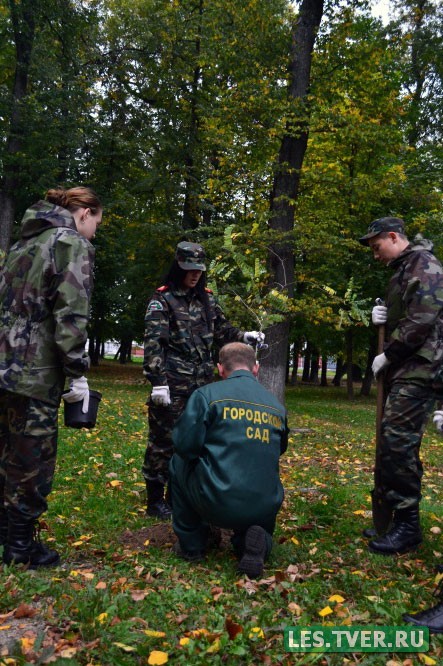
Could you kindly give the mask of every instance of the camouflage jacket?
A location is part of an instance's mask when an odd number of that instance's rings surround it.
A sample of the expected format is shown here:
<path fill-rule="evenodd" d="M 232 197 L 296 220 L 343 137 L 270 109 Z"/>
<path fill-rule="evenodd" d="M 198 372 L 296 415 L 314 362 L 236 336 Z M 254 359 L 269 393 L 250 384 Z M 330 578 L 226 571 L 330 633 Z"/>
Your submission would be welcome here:
<path fill-rule="evenodd" d="M 220 346 L 229 342 L 242 340 L 244 332 L 233 326 L 228 322 L 221 308 L 211 292 L 207 290 L 212 321 L 207 322 L 204 306 L 193 290 L 184 290 L 171 287 L 159 287 L 148 303 L 145 319 L 144 358 L 143 371 L 153 386 L 169 385 L 177 390 L 188 388 L 192 384 L 199 386 L 212 380 L 214 364 L 212 357 L 212 348 L 214 343 Z"/>
<path fill-rule="evenodd" d="M 386 305 L 388 309 L 388 317 L 386 327 L 386 341 L 384 351 L 391 364 L 388 368 L 387 381 L 400 379 L 413 380 L 431 380 L 443 356 L 443 267 L 432 252 L 432 243 L 418 236 L 399 256 L 388 264 L 395 271 L 388 285 L 386 296 Z"/>
<path fill-rule="evenodd" d="M 85 350 L 92 280 L 94 249 L 90 242 L 78 233 L 72 215 L 65 209 L 45 201 L 40 201 L 27 210 L 22 221 L 21 239 L 11 247 L 5 260 L 0 278 L 0 388 L 23 395 L 35 398 L 53 405 L 59 405 L 66 377 L 81 377 L 89 367 L 89 358 Z"/>

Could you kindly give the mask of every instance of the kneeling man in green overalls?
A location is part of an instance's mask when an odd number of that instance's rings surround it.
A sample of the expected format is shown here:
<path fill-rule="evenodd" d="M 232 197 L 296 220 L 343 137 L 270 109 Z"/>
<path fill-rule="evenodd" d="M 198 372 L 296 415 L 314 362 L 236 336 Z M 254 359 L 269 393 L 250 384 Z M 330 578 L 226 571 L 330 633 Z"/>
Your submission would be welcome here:
<path fill-rule="evenodd" d="M 195 561 L 202 559 L 214 533 L 213 526 L 233 530 L 232 543 L 239 560 L 238 570 L 253 579 L 261 576 L 265 561 L 271 550 L 276 517 L 283 500 L 283 488 L 279 474 L 279 457 L 287 448 L 288 432 L 286 411 L 276 398 L 257 381 L 258 367 L 253 348 L 243 343 L 235 342 L 225 345 L 220 352 L 218 370 L 224 380 L 201 387 L 193 392 L 183 413 L 173 430 L 174 454 L 170 463 L 170 482 L 173 516 L 173 529 L 179 540 L 174 552 L 186 560 Z"/>

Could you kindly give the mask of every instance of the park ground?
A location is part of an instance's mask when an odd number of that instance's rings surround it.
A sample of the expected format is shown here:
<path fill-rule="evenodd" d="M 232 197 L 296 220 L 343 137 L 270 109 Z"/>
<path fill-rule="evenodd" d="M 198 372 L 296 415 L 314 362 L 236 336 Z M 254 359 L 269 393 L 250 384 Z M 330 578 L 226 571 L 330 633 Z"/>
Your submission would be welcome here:
<path fill-rule="evenodd" d="M 370 523 L 370 495 L 374 442 L 375 395 L 348 402 L 344 388 L 299 385 L 287 389 L 287 404 L 291 429 L 289 448 L 281 463 L 286 496 L 278 521 L 273 552 L 261 580 L 251 581 L 238 575 L 229 543 L 229 533 L 224 533 L 220 551 L 210 553 L 204 562 L 192 565 L 178 559 L 170 549 L 175 540 L 170 525 L 145 518 L 145 487 L 140 473 L 147 432 L 145 404 L 149 389 L 136 362 L 123 366 L 108 360 L 90 371 L 90 387 L 103 392 L 96 428 L 89 431 L 65 428 L 61 407 L 58 466 L 48 511 L 43 520 L 43 539 L 61 552 L 62 565 L 52 570 L 26 571 L 12 567 L 0 570 L 0 665 L 41 664 L 107 666 L 149 664 L 221 664 L 268 665 L 291 664 L 408 666 L 443 663 L 443 639 L 433 635 L 429 651 L 421 654 L 399 653 L 292 654 L 285 651 L 283 636 L 285 627 L 322 625 L 375 627 L 402 625 L 402 613 L 415 611 L 435 603 L 432 593 L 438 581 L 434 566 L 442 560 L 443 544 L 442 475 L 443 442 L 429 426 L 422 445 L 425 468 L 422 508 L 425 542 L 418 551 L 391 559 L 369 553 L 360 531 Z"/>

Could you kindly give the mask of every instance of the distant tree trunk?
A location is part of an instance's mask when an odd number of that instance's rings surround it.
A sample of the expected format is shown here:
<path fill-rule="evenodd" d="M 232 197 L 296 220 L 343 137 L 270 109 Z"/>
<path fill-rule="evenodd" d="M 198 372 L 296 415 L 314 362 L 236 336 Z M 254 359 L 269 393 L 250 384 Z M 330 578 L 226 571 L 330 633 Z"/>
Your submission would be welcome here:
<path fill-rule="evenodd" d="M 371 336 L 369 349 L 368 351 L 367 360 L 364 377 L 362 383 L 361 388 L 360 395 L 369 397 L 373 379 L 372 366 L 373 360 L 376 354 L 377 341 L 375 336 Z"/>
<path fill-rule="evenodd" d="M 98 335 L 91 335 L 89 339 L 89 348 L 88 353 L 91 360 L 91 365 L 96 367 L 99 363 L 100 354 L 101 340 Z"/>
<path fill-rule="evenodd" d="M 320 384 L 322 387 L 328 385 L 327 380 L 327 364 L 328 360 L 327 356 L 323 355 L 322 358 L 321 376 L 321 380 Z"/>
<path fill-rule="evenodd" d="M 336 368 L 335 375 L 332 382 L 334 386 L 339 387 L 341 386 L 341 380 L 343 376 L 344 372 L 344 366 L 343 359 L 341 356 L 337 358 L 336 363 Z"/>
<path fill-rule="evenodd" d="M 303 366 L 302 377 L 302 381 L 305 382 L 309 382 L 310 373 L 311 359 L 311 351 L 310 344 L 308 343 L 305 350 Z"/>
<path fill-rule="evenodd" d="M 291 61 L 289 67 L 289 97 L 292 103 L 291 119 L 287 122 L 286 131 L 281 144 L 272 188 L 269 225 L 271 229 L 279 233 L 281 240 L 270 247 L 268 255 L 272 286 L 292 297 L 294 292 L 294 251 L 290 237 L 294 224 L 294 207 L 298 194 L 301 170 L 308 140 L 309 118 L 308 96 L 313 47 L 323 13 L 323 0 L 302 0 L 298 15 L 293 28 Z M 266 333 L 270 351 L 261 368 L 261 381 L 283 403 L 284 399 L 288 341 L 290 328 L 289 320 L 285 320 L 267 329 Z"/>
<path fill-rule="evenodd" d="M 297 379 L 298 367 L 299 357 L 298 350 L 295 344 L 293 345 L 292 358 L 292 368 L 291 379 L 290 381 L 291 385 L 295 385 L 297 383 Z"/>
<path fill-rule="evenodd" d="M 195 152 L 198 144 L 199 120 L 198 112 L 199 104 L 198 96 L 202 78 L 202 73 L 201 66 L 197 65 L 194 69 L 192 86 L 191 90 L 190 107 L 189 129 L 187 141 L 187 152 L 185 156 L 185 165 L 184 180 L 185 186 L 183 210 L 183 229 L 194 229 L 198 227 L 200 219 L 200 179 L 196 164 L 197 163 Z M 196 30 L 195 45 L 195 56 L 197 60 L 200 58 L 201 48 L 201 41 L 202 21 L 204 6 L 203 0 L 200 0 L 198 6 L 199 22 Z"/>
<path fill-rule="evenodd" d="M 131 361 L 132 339 L 126 338 L 121 341 L 119 351 L 119 360 L 120 364 L 125 364 Z"/>
<path fill-rule="evenodd" d="M 319 372 L 319 355 L 317 350 L 313 350 L 312 357 L 311 355 L 311 360 L 309 380 L 311 383 L 318 384 L 320 379 L 318 378 Z"/>
<path fill-rule="evenodd" d="M 354 400 L 353 375 L 353 335 L 352 331 L 349 327 L 345 332 L 346 350 L 346 374 L 347 396 L 349 400 Z"/>
<path fill-rule="evenodd" d="M 23 102 L 27 92 L 29 71 L 35 32 L 35 26 L 36 0 L 23 0 L 19 1 L 9 0 L 9 6 L 14 37 L 16 56 L 16 66 L 11 101 L 11 108 L 8 133 L 6 138 L 5 159 L 3 166 L 3 176 L 0 183 L 0 247 L 5 251 L 9 247 L 16 206 L 15 197 L 19 182 L 19 166 L 14 159 L 21 150 L 23 131 Z"/>

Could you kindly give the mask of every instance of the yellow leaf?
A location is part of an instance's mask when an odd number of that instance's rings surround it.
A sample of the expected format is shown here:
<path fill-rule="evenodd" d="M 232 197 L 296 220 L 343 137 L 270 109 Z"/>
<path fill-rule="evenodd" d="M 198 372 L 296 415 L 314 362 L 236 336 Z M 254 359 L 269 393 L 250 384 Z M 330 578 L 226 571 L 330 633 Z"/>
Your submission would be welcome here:
<path fill-rule="evenodd" d="M 78 547 L 84 545 L 84 542 L 79 540 L 79 541 L 74 542 L 72 545 L 76 547 Z M 77 574 L 75 575 L 78 575 L 78 571 Z"/>
<path fill-rule="evenodd" d="M 427 666 L 433 666 L 437 663 L 435 660 L 428 656 L 424 654 L 419 654 L 418 656 L 420 661 L 421 661 Z"/>
<path fill-rule="evenodd" d="M 341 603 L 345 601 L 345 599 L 341 596 L 337 594 L 333 595 L 327 600 L 330 602 L 334 602 Z"/>
<path fill-rule="evenodd" d="M 144 543 L 144 544 L 142 545 L 147 546 L 150 544 L 150 540 L 148 538 Z"/>
<path fill-rule="evenodd" d="M 100 614 L 97 617 L 98 622 L 102 623 L 106 622 L 105 621 L 108 617 L 108 613 L 104 612 Z"/>
<path fill-rule="evenodd" d="M 114 642 L 113 644 L 126 652 L 132 652 L 136 651 L 136 648 L 135 648 L 119 642 Z"/>
<path fill-rule="evenodd" d="M 206 653 L 215 653 L 219 651 L 221 646 L 220 645 L 220 640 L 217 638 L 206 651 Z"/>
<path fill-rule="evenodd" d="M 291 540 L 291 542 L 295 544 L 295 545 L 299 545 L 299 541 L 294 537 L 292 537 Z"/>
<path fill-rule="evenodd" d="M 147 663 L 151 666 L 160 666 L 168 662 L 168 654 L 162 651 L 152 651 L 149 656 L 148 661 Z"/>
<path fill-rule="evenodd" d="M 35 642 L 35 637 L 31 638 L 24 637 L 20 639 L 23 651 L 26 651 L 32 648 Z"/>
<path fill-rule="evenodd" d="M 70 659 L 75 656 L 76 652 L 77 654 L 77 649 L 72 647 L 71 647 L 61 650 L 60 655 L 63 658 Z"/>
<path fill-rule="evenodd" d="M 122 485 L 123 482 L 119 480 L 115 479 L 114 479 L 109 482 L 109 484 L 113 487 L 117 487 L 121 485 Z"/>
<path fill-rule="evenodd" d="M 147 630 L 144 630 L 145 635 L 152 637 L 158 637 L 158 638 L 167 636 L 166 635 L 165 632 L 153 630 L 145 629 Z"/>
<path fill-rule="evenodd" d="M 334 612 L 333 611 L 329 606 L 327 606 L 317 613 L 322 617 L 324 617 Z"/>
<path fill-rule="evenodd" d="M 190 640 L 190 638 L 188 637 L 184 637 L 179 640 L 179 644 L 182 646 L 185 646 L 189 644 Z"/>
<path fill-rule="evenodd" d="M 365 515 L 365 511 L 363 510 L 357 510 L 353 512 L 356 515 L 363 515 L 363 516 Z"/>
<path fill-rule="evenodd" d="M 263 630 L 259 627 L 253 627 L 250 632 L 249 634 L 249 638 L 253 638 L 256 637 L 260 638 L 264 638 L 264 634 Z"/>

